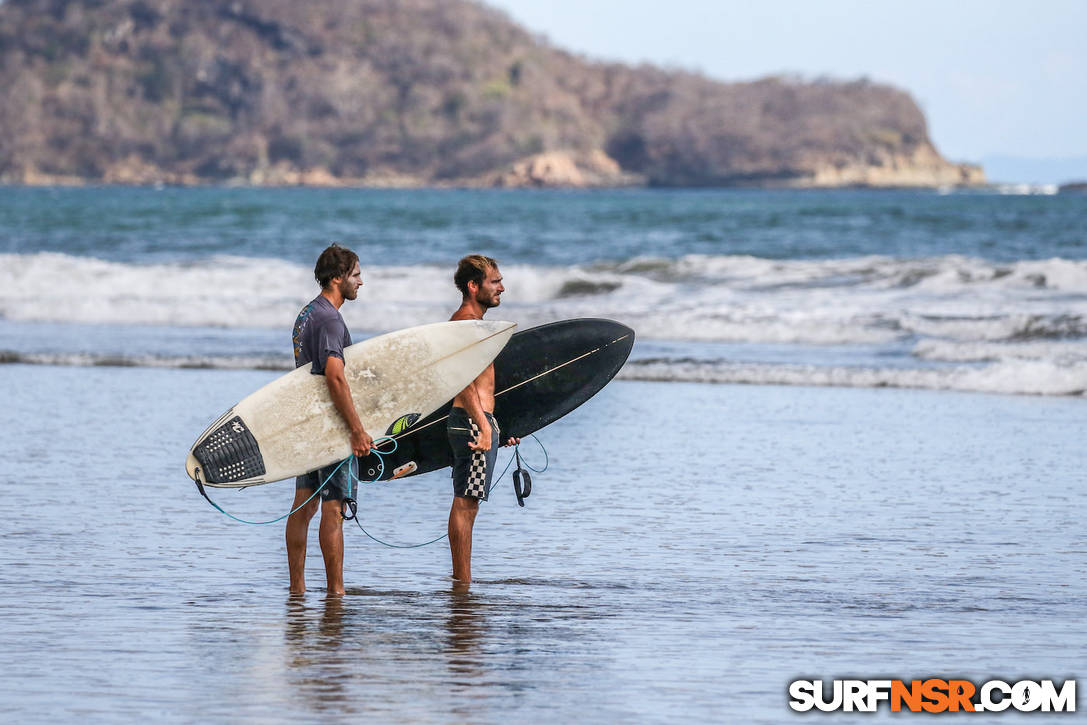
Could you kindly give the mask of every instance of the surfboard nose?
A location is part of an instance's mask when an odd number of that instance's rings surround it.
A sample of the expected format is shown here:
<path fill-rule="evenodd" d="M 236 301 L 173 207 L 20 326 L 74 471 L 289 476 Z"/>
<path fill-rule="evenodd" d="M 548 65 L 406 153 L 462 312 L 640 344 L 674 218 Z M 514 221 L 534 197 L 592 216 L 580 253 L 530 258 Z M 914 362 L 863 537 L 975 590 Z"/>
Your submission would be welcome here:
<path fill-rule="evenodd" d="M 464 322 L 470 322 L 478 331 L 477 335 L 481 339 L 486 339 L 493 336 L 499 336 L 508 333 L 507 338 L 513 334 L 513 330 L 517 327 L 517 323 L 511 321 L 497 320 L 473 320 Z"/>
<path fill-rule="evenodd" d="M 482 341 L 494 340 L 495 343 L 499 345 L 499 349 L 505 345 L 512 336 L 517 326 L 516 322 L 498 320 L 494 321 L 481 321 L 472 321 L 480 328 Z"/>

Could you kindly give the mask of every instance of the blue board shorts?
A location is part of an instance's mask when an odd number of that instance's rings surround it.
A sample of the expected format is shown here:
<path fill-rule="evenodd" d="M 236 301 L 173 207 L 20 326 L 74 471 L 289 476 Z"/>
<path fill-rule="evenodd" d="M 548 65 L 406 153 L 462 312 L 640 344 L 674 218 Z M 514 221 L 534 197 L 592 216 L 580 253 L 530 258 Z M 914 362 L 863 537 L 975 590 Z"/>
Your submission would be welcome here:
<path fill-rule="evenodd" d="M 296 478 L 296 490 L 306 489 L 312 491 L 317 489 L 331 474 L 331 478 L 320 491 L 320 498 L 324 501 L 342 501 L 346 498 L 355 499 L 355 482 L 352 478 L 351 471 L 357 471 L 357 463 L 349 461 L 342 465 L 336 464 L 310 472 Z"/>
<path fill-rule="evenodd" d="M 495 418 L 489 413 L 485 414 L 491 426 L 491 448 L 486 452 L 469 449 L 469 443 L 475 440 L 479 432 L 478 426 L 465 409 L 453 406 L 447 420 L 447 433 L 454 458 L 452 473 L 454 496 L 487 500 L 497 458 L 500 430 Z"/>

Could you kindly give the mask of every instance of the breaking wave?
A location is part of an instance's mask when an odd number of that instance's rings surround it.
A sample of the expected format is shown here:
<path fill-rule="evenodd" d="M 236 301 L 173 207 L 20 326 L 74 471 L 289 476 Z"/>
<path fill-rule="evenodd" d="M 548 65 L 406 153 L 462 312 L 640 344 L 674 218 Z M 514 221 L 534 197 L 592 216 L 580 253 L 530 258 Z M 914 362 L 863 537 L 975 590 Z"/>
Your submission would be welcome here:
<path fill-rule="evenodd" d="M 773 260 L 747 256 L 689 255 L 673 259 L 642 257 L 629 260 L 565 266 L 511 264 L 502 268 L 507 290 L 491 317 L 517 321 L 522 329 L 558 319 L 607 316 L 635 328 L 640 341 L 665 341 L 688 352 L 632 360 L 622 374 L 627 379 L 802 385 L 886 386 L 1074 396 L 1087 389 L 1087 262 L 1059 258 L 1000 263 L 960 256 L 909 259 L 869 256 L 830 260 Z M 287 370 L 291 364 L 279 347 L 279 334 L 317 290 L 309 268 L 280 259 L 222 256 L 168 263 L 136 264 L 51 253 L 0 255 L 0 317 L 6 324 L 53 323 L 129 329 L 153 326 L 136 353 L 126 346 L 86 348 L 74 343 L 51 349 L 0 342 L 2 363 Z M 446 266 L 366 266 L 358 301 L 341 310 L 356 337 L 446 319 L 460 300 Z M 749 360 L 702 353 L 714 345 L 778 345 L 789 351 L 773 360 Z M 886 360 L 856 365 L 847 352 L 831 360 L 812 349 L 881 348 Z M 224 337 L 212 349 L 200 347 L 203 337 L 180 332 L 190 328 L 222 329 Z M 244 330 L 263 329 L 270 342 L 231 348 Z M 168 346 L 160 330 L 174 330 Z"/>
<path fill-rule="evenodd" d="M 172 355 L 131 355 L 111 353 L 55 352 L 46 353 L 0 350 L 0 364 L 52 365 L 86 367 L 136 367 L 192 369 L 256 370 L 288 371 L 294 368 L 293 360 L 286 355 L 248 356 Z"/>
<path fill-rule="evenodd" d="M 1087 262 L 1058 259 L 999 264 L 958 256 L 905 260 L 878 256 L 816 261 L 781 261 L 742 256 L 689 255 L 673 260 L 649 258 L 567 267 L 512 265 L 503 268 L 507 290 L 501 312 L 525 325 L 578 316 L 608 316 L 634 326 L 643 338 L 821 344 L 864 344 L 911 338 L 974 341 L 1016 341 L 1087 337 Z M 139 265 L 51 253 L 0 255 L 0 317 L 9 320 L 152 325 L 283 328 L 316 290 L 309 268 L 282 260 L 223 256 L 196 261 Z M 366 267 L 358 303 L 345 306 L 343 313 L 351 328 L 384 331 L 446 318 L 459 300 L 448 268 L 422 265 Z"/>

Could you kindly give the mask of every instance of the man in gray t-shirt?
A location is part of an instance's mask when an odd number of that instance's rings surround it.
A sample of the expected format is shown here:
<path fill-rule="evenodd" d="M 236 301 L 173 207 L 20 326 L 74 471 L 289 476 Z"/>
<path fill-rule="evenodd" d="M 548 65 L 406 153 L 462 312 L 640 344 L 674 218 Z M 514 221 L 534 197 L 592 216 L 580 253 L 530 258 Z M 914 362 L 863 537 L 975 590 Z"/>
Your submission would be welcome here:
<path fill-rule="evenodd" d="M 292 337 L 296 367 L 300 367 L 308 363 L 312 363 L 311 374 L 323 375 L 328 356 L 334 356 L 343 361 L 343 349 L 351 344 L 350 334 L 338 309 L 322 293 L 303 308 L 296 319 Z"/>
<path fill-rule="evenodd" d="M 353 403 L 344 371 L 344 348 L 352 343 L 339 309 L 346 300 L 355 300 L 362 281 L 357 254 L 334 243 L 322 252 L 315 266 L 314 274 L 322 289 L 321 294 L 302 309 L 296 320 L 292 336 L 296 367 L 312 362 L 311 373 L 324 376 L 333 402 L 349 431 L 352 453 L 357 456 L 369 456 L 372 439 L 363 427 Z M 285 528 L 291 594 L 300 594 L 306 591 L 304 572 L 309 523 L 320 505 L 321 513 L 319 540 L 325 564 L 328 594 L 338 596 L 344 594 L 343 565 L 342 501 L 352 496 L 350 470 L 346 464 L 337 469 L 335 464 L 296 478 L 296 496 Z M 313 495 L 320 487 L 320 496 Z"/>

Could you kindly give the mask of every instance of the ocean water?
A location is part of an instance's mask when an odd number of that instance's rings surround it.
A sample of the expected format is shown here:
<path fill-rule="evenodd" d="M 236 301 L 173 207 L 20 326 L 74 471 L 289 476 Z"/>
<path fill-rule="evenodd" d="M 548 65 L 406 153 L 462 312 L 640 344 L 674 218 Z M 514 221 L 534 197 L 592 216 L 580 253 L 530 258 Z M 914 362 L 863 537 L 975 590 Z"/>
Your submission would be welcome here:
<path fill-rule="evenodd" d="M 1082 400 L 925 391 L 616 381 L 579 410 L 539 434 L 551 460 L 524 508 L 517 508 L 507 475 L 482 507 L 476 527 L 472 589 L 453 591 L 445 542 L 414 550 L 387 549 L 346 527 L 345 598 L 326 598 L 314 529 L 308 565 L 310 592 L 303 600 L 288 597 L 282 525 L 244 526 L 224 518 L 201 499 L 181 466 L 193 437 L 229 400 L 274 378 L 275 371 L 14 365 L 0 366 L 6 420 L 0 476 L 0 670 L 5 678 L 4 718 L 12 722 L 354 722 L 491 723 L 528 722 L 782 722 L 805 718 L 788 708 L 787 687 L 792 679 L 963 677 L 974 681 L 1083 678 L 1087 644 L 1087 583 Z M 374 535 L 399 544 L 421 543 L 443 532 L 450 497 L 446 471 L 362 488 L 361 523 Z M 228 511 L 260 521 L 283 514 L 293 495 L 289 482 L 212 494 Z M 971 722 L 1067 721 L 1068 715 L 1002 714 Z M 542 453 L 524 445 L 525 459 L 540 468 Z"/>
<path fill-rule="evenodd" d="M 600 191 L 593 192 L 0 188 L 0 558 L 0 664 L 5 718 L 15 722 L 356 722 L 781 722 L 804 717 L 788 710 L 787 683 L 799 678 L 1081 679 L 1087 669 L 1087 501 L 1083 395 L 1087 387 L 1087 197 L 932 192 Z M 539 436 L 550 460 L 525 508 L 517 508 L 507 474 L 477 521 L 471 590 L 453 591 L 445 542 L 417 549 L 389 549 L 348 527 L 344 599 L 326 598 L 315 528 L 311 531 L 306 598 L 288 598 L 282 524 L 244 527 L 209 508 L 182 470 L 185 454 L 199 432 L 231 404 L 291 367 L 289 328 L 298 309 L 317 292 L 310 273 L 317 252 L 334 239 L 361 252 L 366 287 L 343 311 L 355 337 L 447 318 L 459 299 L 449 279 L 458 257 L 477 250 L 499 258 L 508 290 L 496 314 L 527 326 L 565 317 L 608 316 L 635 327 L 639 340 L 618 381 Z M 360 520 L 371 534 L 398 544 L 422 543 L 444 532 L 450 497 L 447 471 L 362 489 Z M 289 509 L 291 485 L 211 492 L 228 511 L 253 520 L 273 519 Z M 1067 716 L 1001 714 L 971 722 L 1066 721 Z M 544 454 L 528 441 L 522 453 L 538 467 Z"/>
<path fill-rule="evenodd" d="M 335 239 L 360 251 L 366 285 L 343 313 L 356 337 L 446 318 L 459 299 L 449 279 L 456 259 L 477 250 L 500 259 L 508 290 L 500 314 L 525 326 L 580 316 L 612 317 L 633 327 L 640 335 L 626 379 L 726 383 L 910 388 L 1075 396 L 1087 392 L 1087 196 L 911 191 L 570 191 L 228 189 L 1 189 L 0 194 L 0 360 L 30 363 L 289 369 L 291 362 L 282 332 L 301 306 L 316 293 L 310 270 L 318 251 Z"/>

